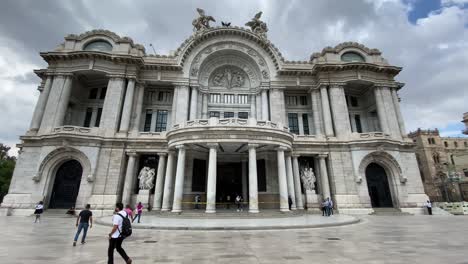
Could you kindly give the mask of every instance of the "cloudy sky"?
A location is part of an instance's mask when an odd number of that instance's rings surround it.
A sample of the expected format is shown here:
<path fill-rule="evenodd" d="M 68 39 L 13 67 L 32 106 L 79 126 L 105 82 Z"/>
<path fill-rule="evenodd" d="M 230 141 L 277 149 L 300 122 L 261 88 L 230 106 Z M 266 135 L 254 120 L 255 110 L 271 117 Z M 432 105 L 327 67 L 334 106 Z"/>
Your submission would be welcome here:
<path fill-rule="evenodd" d="M 208 14 L 214 16 L 218 24 L 223 20 L 239 26 L 243 25 L 258 11 L 263 11 L 262 19 L 268 23 L 270 40 L 278 46 L 287 60 L 307 60 L 311 54 L 327 46 L 333 46 L 345 41 L 357 41 L 371 48 L 379 48 L 391 64 L 404 67 L 397 80 L 407 84 L 401 92 L 403 114 L 409 131 L 421 128 L 439 128 L 444 136 L 459 136 L 463 126 L 461 122 L 463 112 L 468 112 L 468 0 L 304 0 L 272 1 L 268 0 L 158 1 L 113 0 L 109 1 L 65 1 L 5 0 L 0 3 L 0 141 L 13 147 L 28 128 L 38 93 L 36 89 L 40 81 L 31 71 L 48 66 L 37 53 L 54 49 L 70 33 L 78 34 L 89 30 L 101 28 L 131 37 L 135 42 L 143 44 L 148 52 L 153 51 L 148 44 L 153 43 L 157 53 L 166 54 L 175 49 L 192 33 L 191 20 L 197 16 L 195 7 L 204 8 Z"/>

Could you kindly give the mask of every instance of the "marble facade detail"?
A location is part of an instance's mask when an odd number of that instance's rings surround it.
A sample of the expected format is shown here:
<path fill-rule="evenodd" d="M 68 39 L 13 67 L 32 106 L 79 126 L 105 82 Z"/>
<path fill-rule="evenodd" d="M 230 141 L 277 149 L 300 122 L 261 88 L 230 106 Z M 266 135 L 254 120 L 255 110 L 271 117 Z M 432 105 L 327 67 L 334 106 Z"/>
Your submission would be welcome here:
<path fill-rule="evenodd" d="M 194 32 L 172 55 L 148 55 L 143 47 L 130 39 L 105 30 L 97 30 L 78 35 L 69 35 L 55 50 L 40 53 L 49 67 L 34 72 L 42 79 L 39 97 L 29 129 L 21 139 L 21 150 L 10 189 L 1 206 L 11 208 L 14 215 L 24 213 L 39 200 L 44 200 L 46 207 L 54 206 L 58 172 L 70 159 L 81 163 L 83 177 L 76 185 L 75 207 L 80 208 L 89 203 L 106 215 L 117 201 L 132 204 L 140 200 L 154 210 L 178 213 L 192 208 L 195 195 L 201 195 L 201 207 L 208 213 L 214 213 L 225 205 L 227 191 L 243 195 L 245 208 L 253 214 L 270 207 L 289 212 L 288 197 L 292 200 L 292 210 L 318 210 L 320 201 L 328 197 L 334 200 L 338 211 L 346 213 L 370 213 L 375 205 L 374 182 L 371 168 L 386 172 L 393 207 L 416 214 L 426 199 L 411 141 L 406 136 L 397 92 L 404 86 L 393 78 L 403 69 L 389 64 L 378 51 L 355 43 L 344 43 L 312 55 L 310 61 L 287 61 L 267 37 L 268 27 L 261 19 L 261 12 L 246 24 L 250 29 L 233 26 L 214 26 L 215 19 L 199 9 L 199 16 L 193 22 Z M 88 45 L 94 42 L 105 42 L 109 50 L 91 51 Z M 363 60 L 349 62 L 342 59 L 345 53 L 353 53 Z M 228 177 L 237 184 L 236 190 L 222 184 Z M 310 167 L 306 174 L 303 169 L 306 163 Z M 226 176 L 234 170 L 240 175 Z"/>

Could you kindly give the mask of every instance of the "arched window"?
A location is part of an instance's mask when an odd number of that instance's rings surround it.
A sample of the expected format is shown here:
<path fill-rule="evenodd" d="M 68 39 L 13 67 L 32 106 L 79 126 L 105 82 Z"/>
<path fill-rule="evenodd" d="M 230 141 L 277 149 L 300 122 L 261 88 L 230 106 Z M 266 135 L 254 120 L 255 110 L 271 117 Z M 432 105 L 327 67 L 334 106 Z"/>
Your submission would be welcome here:
<path fill-rule="evenodd" d="M 346 52 L 341 56 L 341 60 L 345 62 L 365 62 L 365 61 L 364 57 L 359 54 L 355 52 Z"/>
<path fill-rule="evenodd" d="M 90 51 L 98 51 L 107 52 L 111 52 L 113 47 L 112 46 L 109 42 L 102 40 L 98 40 L 91 42 L 86 45 L 83 50 Z"/>

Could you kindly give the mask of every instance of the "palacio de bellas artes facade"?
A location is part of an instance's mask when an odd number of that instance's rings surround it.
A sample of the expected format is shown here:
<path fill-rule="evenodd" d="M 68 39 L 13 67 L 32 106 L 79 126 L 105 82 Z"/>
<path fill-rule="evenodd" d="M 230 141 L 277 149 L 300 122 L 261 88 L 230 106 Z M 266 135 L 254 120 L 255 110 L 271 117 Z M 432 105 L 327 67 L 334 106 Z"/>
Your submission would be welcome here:
<path fill-rule="evenodd" d="M 267 37 L 268 28 L 259 13 L 243 28 L 225 23 L 221 26 L 210 25 L 214 19 L 199 9 L 199 16 L 193 20 L 194 33 L 169 55 L 149 55 L 141 44 L 106 30 L 93 30 L 79 35 L 71 34 L 55 50 L 39 53 L 49 67 L 34 71 L 42 80 L 39 87 L 40 94 L 29 129 L 21 138 L 20 152 L 9 191 L 1 206 L 5 215 L 28 215 L 36 202 L 43 200 L 46 208 L 83 208 L 88 202 L 97 214 L 111 214 L 117 201 L 133 204 L 141 200 L 150 210 L 176 213 L 192 209 L 195 196 L 200 195 L 202 212 L 213 213 L 224 209 L 229 195 L 232 202 L 237 194 L 243 196 L 247 212 L 257 213 L 267 209 L 288 212 L 288 197 L 292 198 L 292 210 L 318 211 L 323 200 L 330 196 L 340 214 L 369 214 L 379 207 L 389 207 L 415 214 L 423 213 L 422 205 L 428 199 L 423 188 L 412 141 L 407 138 L 399 103 L 398 91 L 404 85 L 394 80 L 402 68 L 389 64 L 380 51 L 350 41 L 312 54 L 308 61 L 287 61 Z"/>

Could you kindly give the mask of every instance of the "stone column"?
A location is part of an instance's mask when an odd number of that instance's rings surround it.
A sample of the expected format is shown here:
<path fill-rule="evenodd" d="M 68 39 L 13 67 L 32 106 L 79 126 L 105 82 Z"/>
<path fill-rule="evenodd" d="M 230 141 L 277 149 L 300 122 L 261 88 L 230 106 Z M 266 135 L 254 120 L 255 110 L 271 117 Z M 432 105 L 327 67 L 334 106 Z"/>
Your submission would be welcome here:
<path fill-rule="evenodd" d="M 174 87 L 173 93 L 173 97 L 171 111 L 171 127 L 175 125 L 176 123 L 177 105 L 178 105 L 177 100 L 178 102 L 178 91 L 177 87 Z"/>
<path fill-rule="evenodd" d="M 65 87 L 69 87 L 71 90 L 71 80 L 70 82 L 71 75 L 60 74 L 54 76 L 53 81 L 51 85 L 44 112 L 42 116 L 40 123 L 39 133 L 42 134 L 51 132 L 55 126 L 55 121 L 59 112 L 59 106 L 61 101 L 64 97 Z M 66 106 L 65 108 L 65 112 L 61 113 L 62 122 L 66 113 Z M 66 98 L 67 104 L 68 107 L 68 97 L 67 100 Z"/>
<path fill-rule="evenodd" d="M 297 155 L 293 155 L 292 158 L 293 175 L 294 179 L 295 196 L 296 200 L 296 205 L 297 209 L 304 209 L 303 196 L 302 197 L 301 186 L 300 175 L 298 157 Z"/>
<path fill-rule="evenodd" d="M 284 94 L 284 90 L 280 88 L 275 88 L 271 90 L 270 91 L 270 106 L 272 106 L 270 110 L 271 114 L 271 118 L 270 116 L 271 121 L 276 123 L 280 126 L 284 126 L 285 124 L 285 107 Z"/>
<path fill-rule="evenodd" d="M 125 205 L 131 203 L 131 197 L 133 192 L 134 184 L 136 176 L 135 171 L 135 166 L 136 162 L 137 154 L 133 152 L 129 153 L 127 153 L 128 157 L 128 160 L 126 172 L 123 189 L 122 199 L 122 203 Z"/>
<path fill-rule="evenodd" d="M 258 201 L 258 188 L 257 167 L 256 150 L 257 144 L 250 144 L 248 145 L 249 151 L 249 213 L 257 213 L 259 212 Z"/>
<path fill-rule="evenodd" d="M 181 124 L 185 123 L 186 120 L 187 122 L 189 108 L 188 110 L 189 102 L 189 87 L 187 86 L 178 86 L 176 87 L 177 93 L 177 100 L 173 101 L 178 105 L 176 105 L 175 116 L 175 121 L 174 125 L 177 124 Z"/>
<path fill-rule="evenodd" d="M 39 129 L 43 117 L 50 91 L 52 86 L 53 76 L 49 75 L 47 75 L 45 83 L 43 88 L 39 90 L 40 92 L 39 98 L 35 107 L 32 120 L 30 126 L 30 131 L 36 131 Z"/>
<path fill-rule="evenodd" d="M 217 150 L 218 144 L 214 143 L 210 144 L 208 144 L 209 150 L 209 160 L 208 169 L 207 192 L 207 196 L 206 213 L 215 213 L 216 211 L 216 195 L 217 161 Z"/>
<path fill-rule="evenodd" d="M 262 115 L 262 99 L 261 94 L 257 94 L 256 97 L 256 119 L 259 120 L 263 120 Z"/>
<path fill-rule="evenodd" d="M 203 98 L 202 115 L 202 119 L 208 119 L 208 106 L 209 94 L 207 93 L 203 93 Z"/>
<path fill-rule="evenodd" d="M 395 107 L 393 100 L 392 92 L 390 87 L 381 87 L 380 90 L 385 109 L 384 113 L 385 113 L 386 118 L 391 137 L 398 140 L 401 140 L 402 138 L 400 127 Z"/>
<path fill-rule="evenodd" d="M 291 210 L 295 210 L 297 209 L 296 202 L 295 190 L 293 172 L 291 155 L 286 155 L 286 173 L 287 177 L 288 193 L 292 200 Z"/>
<path fill-rule="evenodd" d="M 340 139 L 344 139 L 351 134 L 351 129 L 350 125 L 349 114 L 346 102 L 344 88 L 342 85 L 334 84 L 330 86 L 330 93 L 331 107 L 333 118 L 333 122 L 335 130 L 336 137 Z"/>
<path fill-rule="evenodd" d="M 256 95 L 254 94 L 252 95 L 250 95 L 250 118 L 257 118 L 256 111 Z"/>
<path fill-rule="evenodd" d="M 277 155 L 278 173 L 279 193 L 280 207 L 280 211 L 285 212 L 289 211 L 288 198 L 288 192 L 287 181 L 285 164 L 285 160 L 284 151 L 287 149 L 284 147 L 278 147 L 277 150 Z"/>
<path fill-rule="evenodd" d="M 137 85 L 138 89 L 138 96 L 135 109 L 136 113 L 135 119 L 133 127 L 133 131 L 134 133 L 138 133 L 140 129 L 140 125 L 141 123 L 143 110 L 144 98 L 145 88 L 143 84 L 139 84 Z"/>
<path fill-rule="evenodd" d="M 120 126 L 120 131 L 123 132 L 128 132 L 130 124 L 132 110 L 133 110 L 134 91 L 135 89 L 135 79 L 131 78 L 128 81 L 127 86 L 122 113 L 122 116 Z"/>
<path fill-rule="evenodd" d="M 401 135 L 403 136 L 401 137 L 407 137 L 404 121 L 402 115 L 398 97 L 397 90 L 396 88 L 393 88 L 391 92 L 392 94 L 392 99 L 394 107 L 398 122 Z"/>
<path fill-rule="evenodd" d="M 175 147 L 178 149 L 178 155 L 175 185 L 173 204 L 172 211 L 174 213 L 180 213 L 182 210 L 183 192 L 185 173 L 185 158 L 186 150 L 184 145 L 179 145 Z"/>
<path fill-rule="evenodd" d="M 192 120 L 197 119 L 197 109 L 198 101 L 197 103 L 198 97 L 198 91 L 197 87 L 192 87 L 191 92 L 190 112 L 190 118 L 188 119 Z"/>
<path fill-rule="evenodd" d="M 270 120 L 269 115 L 268 99 L 267 90 L 265 89 L 264 88 L 261 92 L 262 110 L 262 120 Z"/>
<path fill-rule="evenodd" d="M 322 136 L 323 135 L 323 131 L 321 123 L 319 103 L 319 93 L 321 93 L 317 90 L 312 90 L 311 93 L 311 99 L 312 107 L 313 119 L 314 123 L 315 135 L 320 136 Z"/>
<path fill-rule="evenodd" d="M 161 210 L 162 203 L 162 199 L 164 184 L 164 176 L 165 172 L 166 160 L 167 153 L 158 153 L 159 158 L 157 172 L 155 188 L 153 207 L 154 210 Z"/>
<path fill-rule="evenodd" d="M 334 136 L 332 121 L 330 109 L 329 99 L 328 95 L 327 88 L 326 86 L 321 86 L 320 89 L 321 99 L 323 118 L 323 122 L 325 130 L 325 134 L 330 137 Z"/>
<path fill-rule="evenodd" d="M 167 168 L 166 166 L 164 185 L 163 199 L 162 204 L 161 211 L 169 211 L 170 209 L 170 204 L 173 192 L 173 178 L 175 153 L 173 151 L 169 151 L 168 153 Z"/>
<path fill-rule="evenodd" d="M 63 77 L 65 78 L 63 88 L 58 104 L 56 115 L 55 114 L 54 127 L 64 126 L 63 125 L 64 119 L 67 112 L 70 97 L 72 88 L 72 80 L 73 76 L 71 75 L 67 75 Z"/>
<path fill-rule="evenodd" d="M 321 181 L 322 189 L 321 187 L 323 197 L 322 197 L 324 200 L 329 197 L 331 199 L 330 189 L 329 182 L 328 174 L 327 169 L 325 157 L 326 159 L 327 155 L 319 155 L 320 171 Z"/>
<path fill-rule="evenodd" d="M 120 119 L 122 106 L 123 103 L 125 80 L 123 76 L 118 75 L 116 76 L 110 76 L 107 88 L 106 96 L 104 102 L 101 121 L 100 130 L 107 136 L 113 136 L 117 129 L 118 124 Z"/>
<path fill-rule="evenodd" d="M 389 134 L 390 132 L 388 127 L 387 124 L 384 102 L 383 103 L 381 92 L 381 88 L 379 87 L 374 87 L 374 92 L 376 103 L 377 108 L 377 112 L 379 120 L 380 127 L 382 131 L 383 132 Z"/>

